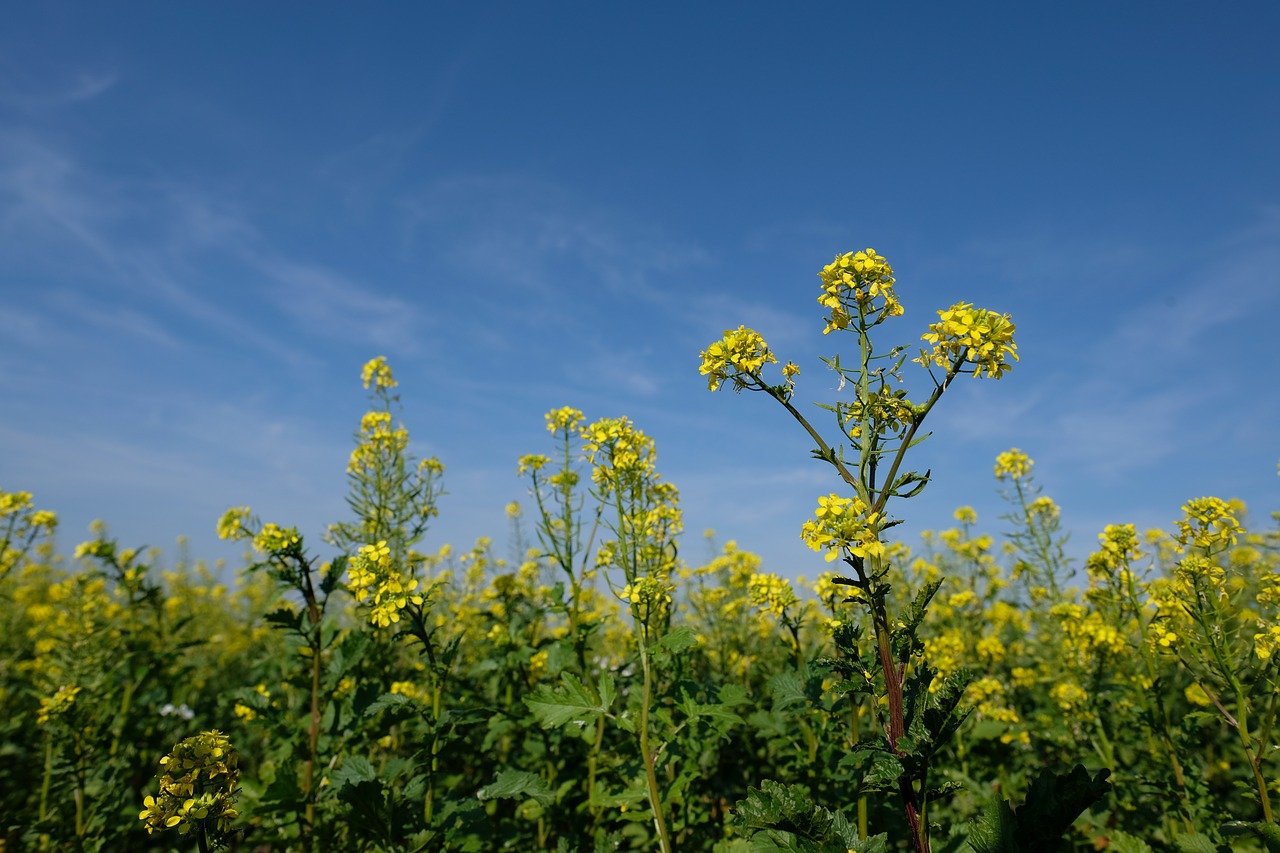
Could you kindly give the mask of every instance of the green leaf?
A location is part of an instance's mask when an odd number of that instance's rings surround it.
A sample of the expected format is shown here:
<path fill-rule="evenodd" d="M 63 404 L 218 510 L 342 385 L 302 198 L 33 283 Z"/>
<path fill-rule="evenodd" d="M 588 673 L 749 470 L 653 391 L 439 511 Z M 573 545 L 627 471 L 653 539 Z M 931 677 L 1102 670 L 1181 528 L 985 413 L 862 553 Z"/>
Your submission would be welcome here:
<path fill-rule="evenodd" d="M 773 676 L 768 683 L 768 689 L 773 702 L 774 710 L 780 710 L 798 704 L 803 704 L 807 702 L 804 683 L 798 673 L 791 671 L 784 671 Z"/>
<path fill-rule="evenodd" d="M 899 780 L 905 771 L 902 762 L 894 755 L 887 752 L 878 752 L 873 755 L 871 766 L 864 777 L 864 785 L 866 790 L 890 792 L 896 792 L 899 788 Z"/>
<path fill-rule="evenodd" d="M 493 783 L 482 788 L 477 792 L 477 796 L 481 801 L 493 799 L 531 798 L 543 805 L 547 805 L 555 801 L 555 794 L 548 786 L 545 780 L 540 776 L 531 772 L 515 770 L 506 770 L 499 773 Z"/>
<path fill-rule="evenodd" d="M 1076 819 L 1112 789 L 1107 779 L 1111 772 L 1104 768 L 1092 777 L 1082 765 L 1076 764 L 1068 774 L 1059 775 L 1043 770 L 1030 785 L 1025 802 L 1018 810 L 1019 844 L 1029 849 L 1052 846 L 1062 839 Z"/>
<path fill-rule="evenodd" d="M 555 687 L 544 685 L 524 700 L 531 712 L 543 728 L 553 728 L 570 724 L 583 727 L 593 723 L 602 715 L 608 713 L 608 708 L 595 688 L 584 683 L 570 673 L 566 672 L 562 674 L 562 683 Z M 607 689 L 611 701 L 613 696 L 612 679 L 609 678 Z M 602 688 L 606 680 L 602 678 Z"/>
<path fill-rule="evenodd" d="M 877 836 L 870 839 L 859 839 L 855 830 L 843 816 L 816 804 L 803 786 L 783 784 L 766 779 L 759 789 L 750 789 L 748 797 L 734 805 L 733 822 L 740 831 L 751 834 L 751 851 L 792 851 L 798 853 L 843 853 L 850 850 L 866 853 L 882 853 L 885 849 L 885 836 Z"/>
<path fill-rule="evenodd" d="M 389 709 L 396 709 L 403 710 L 410 706 L 415 704 L 414 700 L 400 694 L 384 693 L 372 701 L 363 711 L 364 716 L 370 717 Z"/>
<path fill-rule="evenodd" d="M 1209 837 L 1199 833 L 1186 833 L 1175 836 L 1173 840 L 1175 848 L 1181 853 L 1217 853 L 1218 848 Z"/>
<path fill-rule="evenodd" d="M 1016 853 L 1021 850 L 1053 850 L 1059 847 L 1074 821 L 1088 808 L 1108 793 L 1111 786 L 1106 780 L 1111 771 L 1104 769 L 1091 777 L 1082 765 L 1077 765 L 1067 774 L 1056 774 L 1044 769 L 1031 784 L 1024 803 L 1015 813 L 1007 800 L 997 798 L 986 805 L 981 816 L 970 824 L 968 843 L 978 853 Z"/>
<path fill-rule="evenodd" d="M 1153 853 L 1152 849 L 1146 842 L 1135 836 L 1119 831 L 1108 832 L 1108 845 L 1107 850 L 1116 853 Z"/>
<path fill-rule="evenodd" d="M 1007 800 L 999 798 L 989 802 L 984 806 L 982 814 L 970 824 L 967 842 L 975 853 L 1020 853 L 1015 839 L 1017 826 L 1017 821 Z"/>
<path fill-rule="evenodd" d="M 264 621 L 276 628 L 289 631 L 299 631 L 303 617 L 302 612 L 293 610 L 287 607 L 281 607 L 265 615 Z"/>
<path fill-rule="evenodd" d="M 363 782 L 374 781 L 378 778 L 372 765 L 366 758 L 356 755 L 348 755 L 344 760 L 341 766 L 334 770 L 330 777 L 330 781 L 336 790 L 341 791 L 343 788 Z"/>
<path fill-rule="evenodd" d="M 697 641 L 697 634 L 690 626 L 680 626 L 663 636 L 657 643 L 657 648 L 671 654 L 676 654 L 695 645 Z"/>

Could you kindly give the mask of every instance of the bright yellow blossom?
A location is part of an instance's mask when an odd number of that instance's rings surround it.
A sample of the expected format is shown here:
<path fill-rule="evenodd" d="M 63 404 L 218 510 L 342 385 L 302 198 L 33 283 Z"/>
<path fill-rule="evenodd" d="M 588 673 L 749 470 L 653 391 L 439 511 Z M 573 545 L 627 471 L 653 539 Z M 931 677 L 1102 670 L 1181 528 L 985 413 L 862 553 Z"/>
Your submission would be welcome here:
<path fill-rule="evenodd" d="M 390 389 L 396 387 L 397 383 L 393 376 L 392 371 L 384 356 L 377 356 L 369 361 L 362 367 L 361 378 L 363 387 L 367 389 L 371 387 L 378 389 Z"/>
<path fill-rule="evenodd" d="M 1017 448 L 1013 448 L 997 455 L 994 471 L 995 477 L 999 480 L 1011 479 L 1017 481 L 1030 475 L 1034 464 L 1033 460 Z"/>
<path fill-rule="evenodd" d="M 715 392 L 725 380 L 732 380 L 738 390 L 746 386 L 747 380 L 756 377 L 765 364 L 778 361 L 760 334 L 753 330 L 740 325 L 737 330 L 725 330 L 722 338 L 709 344 L 706 350 L 701 352 L 702 363 L 699 370 L 700 374 L 708 376 L 708 389 Z"/>
<path fill-rule="evenodd" d="M 948 371 L 961 370 L 965 364 L 972 365 L 971 371 L 975 377 L 986 376 L 997 379 L 1013 367 L 1009 360 L 1018 361 L 1017 346 L 1013 339 L 1015 325 L 1007 314 L 999 314 L 989 309 L 981 308 L 975 309 L 970 303 L 960 302 L 947 309 L 938 311 L 940 321 L 932 323 L 922 339 L 933 346 L 933 350 L 924 352 L 915 360 L 925 366 L 934 364 Z"/>

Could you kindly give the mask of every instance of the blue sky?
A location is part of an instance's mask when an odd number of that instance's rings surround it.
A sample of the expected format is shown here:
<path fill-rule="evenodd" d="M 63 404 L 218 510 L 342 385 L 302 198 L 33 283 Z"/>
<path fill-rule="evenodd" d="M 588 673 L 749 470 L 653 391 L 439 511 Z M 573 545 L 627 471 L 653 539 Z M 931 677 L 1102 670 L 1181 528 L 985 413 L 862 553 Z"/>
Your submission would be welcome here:
<path fill-rule="evenodd" d="M 961 299 L 1013 314 L 1023 362 L 1002 382 L 961 382 L 942 402 L 918 461 L 936 480 L 908 509 L 904 535 L 947 524 L 956 504 L 976 505 L 987 529 L 1002 529 L 991 460 L 1012 445 L 1029 452 L 1083 554 L 1106 522 L 1169 525 L 1186 499 L 1207 494 L 1245 498 L 1259 523 L 1280 506 L 1276 326 L 1280 308 L 1280 51 L 1280 8 L 1271 3 L 923 4 L 398 4 L 234 3 L 68 4 L 13 5 L 0 38 L 0 488 L 28 490 L 62 516 L 61 544 L 73 546 L 99 517 L 126 543 L 171 547 L 185 533 L 196 557 L 237 559 L 238 549 L 213 539 L 213 523 L 227 506 L 240 503 L 313 536 L 344 515 L 344 465 L 364 402 L 358 368 L 381 353 L 396 367 L 415 450 L 445 462 L 448 491 L 430 545 L 489 535 L 505 550 L 504 504 L 526 496 L 515 459 L 548 448 L 542 412 L 572 404 L 593 418 L 626 414 L 657 439 L 661 471 L 682 489 L 689 559 L 705 557 L 704 527 L 761 553 L 774 571 L 814 574 L 825 565 L 798 541 L 798 527 L 835 481 L 781 409 L 760 396 L 706 393 L 697 353 L 726 328 L 747 323 L 802 367 L 796 402 L 830 399 L 835 383 L 816 359 L 849 347 L 839 336 L 823 337 L 816 271 L 838 252 L 872 245 L 894 263 L 907 314 L 888 328 L 894 343 L 913 343 L 937 310 Z"/>

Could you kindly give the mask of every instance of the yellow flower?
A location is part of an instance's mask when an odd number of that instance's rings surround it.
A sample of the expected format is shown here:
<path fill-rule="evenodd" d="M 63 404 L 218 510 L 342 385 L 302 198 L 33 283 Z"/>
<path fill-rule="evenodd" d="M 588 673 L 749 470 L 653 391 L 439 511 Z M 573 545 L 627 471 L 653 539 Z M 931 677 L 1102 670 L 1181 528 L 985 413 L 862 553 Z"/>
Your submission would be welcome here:
<path fill-rule="evenodd" d="M 539 454 L 527 454 L 519 457 L 518 464 L 517 475 L 522 476 L 528 472 L 537 472 L 550 462 L 549 457 Z"/>
<path fill-rule="evenodd" d="M 81 690 L 78 686 L 65 685 L 58 688 L 54 695 L 40 700 L 40 707 L 37 714 L 37 724 L 44 726 L 51 720 L 64 715 L 72 706 Z"/>
<path fill-rule="evenodd" d="M 1182 507 L 1184 517 L 1176 522 L 1179 529 L 1178 541 L 1183 547 L 1192 546 L 1211 552 L 1222 550 L 1234 544 L 1242 529 L 1232 506 L 1227 502 L 1215 497 L 1202 497 L 1190 501 Z"/>
<path fill-rule="evenodd" d="M 301 540 L 295 528 L 283 528 L 276 524 L 270 522 L 265 524 L 253 540 L 254 548 L 265 553 L 284 551 L 299 544 Z"/>
<path fill-rule="evenodd" d="M 1265 632 L 1254 634 L 1254 652 L 1262 662 L 1267 663 L 1271 660 L 1276 651 L 1280 646 L 1280 625 L 1270 625 Z"/>
<path fill-rule="evenodd" d="M 965 364 L 972 365 L 969 371 L 976 377 L 984 375 L 998 379 L 1012 367 L 1010 360 L 1019 361 L 1013 335 L 1016 328 L 1010 317 L 984 308 L 975 308 L 969 303 L 961 302 L 938 312 L 940 320 L 930 325 L 922 339 L 933 346 L 932 351 L 924 351 L 915 361 L 925 366 L 935 364 L 949 371 L 962 370 Z"/>
<path fill-rule="evenodd" d="M 220 539 L 229 540 L 238 540 L 248 538 L 250 535 L 243 525 L 249 518 L 251 514 L 250 508 L 246 506 L 240 507 L 231 507 L 222 515 L 217 524 L 217 534 Z"/>
<path fill-rule="evenodd" d="M 226 736 L 216 730 L 202 733 L 179 742 L 160 762 L 163 772 L 160 779 L 159 796 L 148 795 L 144 799 L 144 808 L 139 814 L 149 834 L 158 829 L 176 828 L 184 835 L 191 831 L 193 821 L 201 821 L 214 837 L 225 835 L 238 815 L 234 805 L 234 796 L 239 775 L 238 755 Z"/>
<path fill-rule="evenodd" d="M 560 431 L 574 431 L 585 418 L 584 413 L 577 409 L 566 406 L 559 409 L 555 409 L 546 413 L 545 418 L 548 431 L 553 434 Z"/>
<path fill-rule="evenodd" d="M 892 268 L 885 259 L 871 248 L 855 252 L 849 252 L 839 255 L 819 272 L 822 292 L 817 301 L 828 310 L 827 323 L 822 333 L 849 328 L 855 316 L 869 317 L 875 322 L 890 316 L 903 315 L 903 308 L 893 289 L 895 282 Z"/>
<path fill-rule="evenodd" d="M 779 618 L 783 617 L 787 609 L 798 604 L 799 600 L 791 586 L 790 581 L 775 574 L 767 573 L 753 573 L 748 580 L 748 594 L 753 605 Z"/>
<path fill-rule="evenodd" d="M 396 387 L 397 383 L 393 376 L 392 371 L 384 356 L 377 356 L 369 361 L 363 366 L 361 376 L 363 388 L 390 389 Z"/>
<path fill-rule="evenodd" d="M 1212 700 L 1202 686 L 1198 683 L 1193 683 L 1185 689 L 1184 694 L 1186 698 L 1191 704 L 1202 707 L 1207 707 L 1212 705 Z"/>
<path fill-rule="evenodd" d="M 844 498 L 834 493 L 819 498 L 814 520 L 805 522 L 801 531 L 801 539 L 814 551 L 826 551 L 825 558 L 830 563 L 847 550 L 852 555 L 863 558 L 884 556 L 885 547 L 878 537 L 880 517 L 878 513 L 869 513 L 869 507 L 859 498 Z"/>
<path fill-rule="evenodd" d="M 766 363 L 778 361 L 758 332 L 740 325 L 737 330 L 725 330 L 723 338 L 710 344 L 701 354 L 702 362 L 699 373 L 708 376 L 708 389 L 715 392 L 725 380 L 731 380 L 738 389 L 746 387 L 748 379 L 758 379 L 759 372 Z"/>
<path fill-rule="evenodd" d="M 1050 689 L 1050 695 L 1064 713 L 1072 713 L 1082 708 L 1088 700 L 1088 693 L 1078 685 L 1072 682 L 1060 682 Z"/>
<path fill-rule="evenodd" d="M 999 480 L 1011 479 L 1016 481 L 1030 476 L 1034 463 L 1029 457 L 1017 448 L 1013 448 L 1008 451 L 1002 453 L 997 456 L 994 471 L 995 477 Z"/>

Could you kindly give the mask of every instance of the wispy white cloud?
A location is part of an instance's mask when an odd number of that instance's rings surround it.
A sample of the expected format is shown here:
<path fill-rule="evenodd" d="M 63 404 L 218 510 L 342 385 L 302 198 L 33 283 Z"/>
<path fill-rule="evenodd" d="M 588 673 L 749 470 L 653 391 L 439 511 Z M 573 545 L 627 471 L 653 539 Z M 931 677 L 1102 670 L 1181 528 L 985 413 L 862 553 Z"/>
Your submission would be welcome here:
<path fill-rule="evenodd" d="M 170 349 L 178 349 L 183 345 L 156 317 L 134 309 L 116 304 L 104 303 L 85 294 L 76 294 L 63 290 L 51 295 L 49 303 L 65 315 L 79 321 L 82 325 L 92 327 L 107 333 L 116 338 L 157 345 Z"/>
<path fill-rule="evenodd" d="M 120 78 L 115 72 L 80 72 L 67 79 L 37 86 L 23 86 L 12 76 L 0 79 L 0 104 L 9 108 L 29 111 L 44 110 L 68 106 L 92 100 L 99 97 L 116 86 Z"/>
<path fill-rule="evenodd" d="M 425 240 L 446 255 L 458 269 L 490 277 L 493 290 L 526 289 L 543 296 L 574 294 L 585 297 L 599 290 L 634 301 L 671 307 L 677 295 L 660 280 L 662 276 L 704 265 L 710 258 L 698 245 L 664 236 L 661 230 L 628 220 L 615 210 L 583 200 L 559 186 L 515 175 L 463 177 L 440 182 L 404 202 L 408 241 Z M 577 272 L 572 282 L 564 279 L 565 266 Z"/>
<path fill-rule="evenodd" d="M 420 352 L 432 325 L 413 305 L 398 297 L 378 293 L 330 269 L 313 264 L 277 257 L 256 255 L 255 265 L 276 283 L 270 294 L 277 307 L 309 333 L 326 337 L 340 337 L 394 350 L 400 354 L 413 355 Z"/>
<path fill-rule="evenodd" d="M 255 274 L 272 282 L 268 292 L 277 309 L 302 327 L 416 353 L 426 321 L 407 301 L 379 293 L 315 262 L 293 259 L 268 248 L 249 220 L 190 187 L 123 184 L 86 170 L 72 156 L 28 133 L 0 133 L 0 221 L 7 236 L 0 236 L 0 256 L 20 260 L 28 268 L 74 273 L 86 290 L 61 293 L 57 307 L 83 321 L 126 325 L 156 341 L 176 342 L 153 323 L 145 326 L 140 310 L 116 308 L 108 319 L 88 289 L 108 286 L 116 295 L 174 310 L 196 326 L 256 348 L 291 365 L 311 359 L 303 346 L 287 343 L 263 320 L 225 307 L 227 293 L 217 276 Z M 211 257 L 222 274 L 207 270 Z M 28 304 L 27 313 L 34 316 L 38 309 Z"/>

